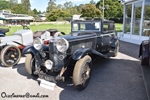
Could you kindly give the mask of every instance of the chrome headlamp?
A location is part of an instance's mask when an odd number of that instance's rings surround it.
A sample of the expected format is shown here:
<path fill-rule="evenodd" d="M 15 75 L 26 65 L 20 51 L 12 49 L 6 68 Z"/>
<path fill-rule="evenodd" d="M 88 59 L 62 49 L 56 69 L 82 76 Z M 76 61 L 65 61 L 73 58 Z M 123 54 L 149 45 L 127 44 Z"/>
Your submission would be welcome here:
<path fill-rule="evenodd" d="M 36 38 L 35 40 L 34 38 L 33 45 L 36 50 L 41 50 L 42 48 L 43 42 L 40 38 Z"/>
<path fill-rule="evenodd" d="M 68 47 L 69 49 L 69 44 L 67 40 L 63 38 L 62 38 L 58 40 L 56 44 L 56 47 L 58 51 L 64 53 L 66 50 L 67 52 Z"/>

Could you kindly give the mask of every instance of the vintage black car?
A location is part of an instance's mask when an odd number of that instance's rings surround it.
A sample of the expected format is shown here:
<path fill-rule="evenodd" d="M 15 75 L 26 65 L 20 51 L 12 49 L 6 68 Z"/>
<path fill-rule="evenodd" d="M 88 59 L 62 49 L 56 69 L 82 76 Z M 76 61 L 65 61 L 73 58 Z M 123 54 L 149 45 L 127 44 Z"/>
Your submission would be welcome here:
<path fill-rule="evenodd" d="M 92 62 L 93 59 L 97 56 L 105 58 L 113 57 L 117 55 L 119 48 L 119 42 L 116 36 L 114 22 L 109 20 L 73 20 L 71 24 L 71 34 L 62 36 L 57 35 L 61 32 L 57 32 L 54 36 L 50 38 L 50 41 L 48 46 L 44 46 L 41 40 L 38 38 L 34 41 L 33 46 L 29 46 L 24 49 L 23 52 L 26 56 L 25 67 L 27 72 L 32 75 L 37 76 L 48 81 L 55 82 L 59 80 L 63 80 L 64 81 L 69 77 L 71 77 L 73 81 L 74 87 L 79 90 L 82 90 L 88 85 L 91 74 Z"/>

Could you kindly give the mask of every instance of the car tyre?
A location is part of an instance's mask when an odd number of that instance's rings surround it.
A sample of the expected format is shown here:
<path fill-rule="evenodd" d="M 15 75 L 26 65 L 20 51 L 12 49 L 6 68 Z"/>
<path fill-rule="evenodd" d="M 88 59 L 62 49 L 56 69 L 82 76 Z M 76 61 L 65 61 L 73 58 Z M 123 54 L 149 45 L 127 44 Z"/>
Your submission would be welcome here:
<path fill-rule="evenodd" d="M 73 73 L 73 81 L 74 87 L 78 90 L 82 90 L 86 88 L 89 82 L 91 75 L 91 65 L 90 67 L 91 57 L 88 55 L 86 55 L 86 56 L 77 61 L 74 68 Z"/>
<path fill-rule="evenodd" d="M 20 60 L 21 56 L 21 52 L 19 48 L 17 46 L 13 45 L 9 45 L 7 46 L 2 49 L 0 59 L 1 57 L 1 62 L 4 66 L 9 67 L 13 66 L 17 64 L 18 64 L 18 63 Z"/>
<path fill-rule="evenodd" d="M 25 67 L 26 70 L 28 74 L 35 76 L 34 72 L 35 70 L 35 60 L 32 56 L 31 54 L 26 54 Z"/>
<path fill-rule="evenodd" d="M 114 53 L 112 57 L 116 57 L 118 55 L 119 49 L 119 44 L 118 42 L 115 48 Z"/>

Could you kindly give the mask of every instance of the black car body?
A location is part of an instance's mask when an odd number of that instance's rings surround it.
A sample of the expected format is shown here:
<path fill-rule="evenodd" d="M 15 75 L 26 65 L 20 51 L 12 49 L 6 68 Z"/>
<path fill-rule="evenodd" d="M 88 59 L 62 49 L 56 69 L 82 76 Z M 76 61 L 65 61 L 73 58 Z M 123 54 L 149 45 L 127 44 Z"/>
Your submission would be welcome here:
<path fill-rule="evenodd" d="M 119 42 L 116 36 L 115 31 L 115 26 L 113 21 L 105 20 L 86 20 L 82 21 L 76 20 L 78 21 L 72 21 L 71 26 L 71 34 L 62 36 L 56 36 L 60 33 L 57 33 L 52 37 L 50 39 L 49 45 L 47 46 L 42 45 L 41 40 L 38 39 L 34 41 L 33 46 L 26 47 L 23 51 L 23 53 L 27 55 L 26 61 L 25 62 L 25 66 L 28 73 L 32 75 L 38 75 L 39 77 L 44 79 L 48 81 L 52 81 L 55 82 L 59 80 L 66 80 L 68 76 L 69 78 L 71 75 L 73 82 L 74 86 L 79 90 L 80 90 L 84 89 L 87 85 L 89 81 L 91 74 L 90 74 L 92 66 L 92 61 L 95 56 L 98 56 L 106 58 L 114 56 L 116 56 L 119 49 Z"/>
<path fill-rule="evenodd" d="M 150 67 L 150 37 L 149 40 L 145 40 L 141 42 L 143 43 L 140 44 L 139 54 L 140 59 L 141 57 L 141 65 L 149 65 Z M 150 29 L 146 29 L 148 30 L 144 30 L 145 33 L 149 35 L 150 35 Z"/>

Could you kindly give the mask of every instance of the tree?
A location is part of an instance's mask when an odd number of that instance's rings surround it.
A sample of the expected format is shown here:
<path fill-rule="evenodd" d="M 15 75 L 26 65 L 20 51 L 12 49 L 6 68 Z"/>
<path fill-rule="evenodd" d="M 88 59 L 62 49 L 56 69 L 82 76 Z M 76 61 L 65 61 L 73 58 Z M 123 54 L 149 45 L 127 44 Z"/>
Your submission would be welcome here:
<path fill-rule="evenodd" d="M 55 7 L 58 9 L 62 9 L 63 7 L 63 5 L 61 4 L 59 4 Z"/>
<path fill-rule="evenodd" d="M 73 6 L 73 3 L 70 1 L 68 1 L 64 3 L 64 10 L 70 14 L 72 17 L 73 14 L 77 14 L 78 13 L 77 6 Z"/>
<path fill-rule="evenodd" d="M 94 4 L 95 6 L 96 2 L 93 0 L 91 0 L 90 3 L 90 4 Z"/>
<path fill-rule="evenodd" d="M 55 5 L 56 0 L 49 0 L 47 10 L 47 12 L 53 11 L 56 7 L 56 3 Z"/>
<path fill-rule="evenodd" d="M 64 3 L 64 8 L 66 9 L 74 7 L 73 6 L 72 2 L 70 1 L 68 1 Z"/>
<path fill-rule="evenodd" d="M 25 14 L 30 14 L 31 10 L 31 5 L 29 0 L 21 0 L 22 5 L 26 11 Z"/>
<path fill-rule="evenodd" d="M 76 7 L 79 14 L 80 12 L 81 14 L 82 9 L 85 5 L 84 4 L 80 4 L 80 5 Z"/>
<path fill-rule="evenodd" d="M 81 14 L 81 17 L 93 17 L 91 18 L 97 17 L 101 18 L 102 16 L 102 14 L 100 10 L 96 8 L 96 6 L 92 4 L 86 4 L 83 8 L 81 12 L 82 16 Z"/>
<path fill-rule="evenodd" d="M 36 8 L 34 8 L 33 11 L 35 15 L 39 13 L 38 12 Z"/>
<path fill-rule="evenodd" d="M 50 21 L 55 21 L 59 18 L 70 17 L 68 13 L 64 11 L 59 9 L 60 10 L 54 10 L 47 14 L 47 20 Z"/>
<path fill-rule="evenodd" d="M 12 13 L 21 14 L 27 13 L 26 12 L 26 11 L 22 4 L 18 4 L 14 5 L 11 9 Z"/>
<path fill-rule="evenodd" d="M 0 0 L 0 10 L 6 9 L 10 9 L 10 6 L 8 1 L 4 1 Z"/>
<path fill-rule="evenodd" d="M 18 4 L 18 0 L 0 0 L 0 10 L 4 10 L 3 9 L 7 10 L 11 10 L 11 9 L 14 5 Z"/>
<path fill-rule="evenodd" d="M 11 5 L 12 4 L 15 5 L 13 4 L 18 4 L 18 0 L 11 0 L 9 1 Z"/>
<path fill-rule="evenodd" d="M 106 19 L 118 17 L 122 17 L 123 15 L 123 5 L 122 4 L 117 1 L 119 0 L 105 0 L 104 5 L 105 9 L 104 12 L 104 16 Z M 98 3 L 97 1 L 96 7 L 100 9 L 101 10 L 103 10 L 102 6 L 103 8 L 103 3 L 104 2 L 100 1 Z M 107 4 L 107 8 L 106 10 L 106 6 Z M 101 9 L 100 7 L 101 5 Z"/>

